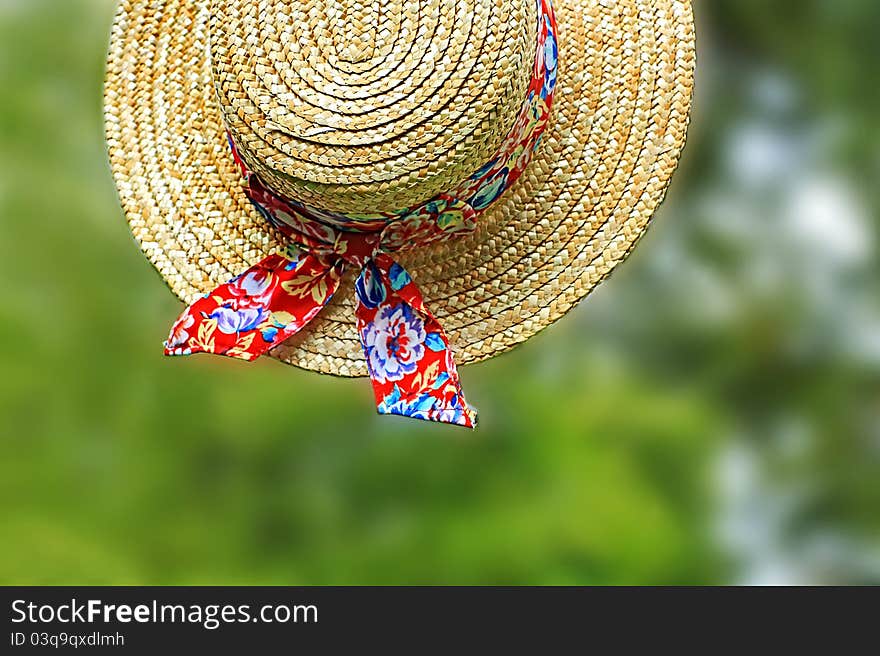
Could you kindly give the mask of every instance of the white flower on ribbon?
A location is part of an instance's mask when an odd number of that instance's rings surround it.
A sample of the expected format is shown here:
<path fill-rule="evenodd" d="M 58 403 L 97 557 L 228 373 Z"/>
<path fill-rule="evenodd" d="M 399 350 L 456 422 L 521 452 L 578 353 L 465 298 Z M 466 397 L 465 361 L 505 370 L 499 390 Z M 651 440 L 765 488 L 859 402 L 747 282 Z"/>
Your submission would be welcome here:
<path fill-rule="evenodd" d="M 232 281 L 229 286 L 229 293 L 236 309 L 259 308 L 266 308 L 270 304 L 272 295 L 277 287 L 278 279 L 273 272 L 262 269 L 255 269 L 245 273 Z"/>
<path fill-rule="evenodd" d="M 187 311 L 172 327 L 168 339 L 164 344 L 165 348 L 173 355 L 187 355 L 191 353 L 191 349 L 186 345 L 190 337 L 188 330 L 194 325 L 195 321 L 193 316 Z"/>
<path fill-rule="evenodd" d="M 217 319 L 217 327 L 222 333 L 231 334 L 246 332 L 254 330 L 260 325 L 267 314 L 267 311 L 261 308 L 252 308 L 236 310 L 226 307 L 219 307 L 210 314 L 208 318 Z"/>
<path fill-rule="evenodd" d="M 371 374 L 376 380 L 381 382 L 402 380 L 406 376 L 415 372 L 419 361 L 424 357 L 426 334 L 423 320 L 409 305 L 401 303 L 396 305 L 384 307 L 379 310 L 372 321 L 362 328 L 361 336 Z"/>

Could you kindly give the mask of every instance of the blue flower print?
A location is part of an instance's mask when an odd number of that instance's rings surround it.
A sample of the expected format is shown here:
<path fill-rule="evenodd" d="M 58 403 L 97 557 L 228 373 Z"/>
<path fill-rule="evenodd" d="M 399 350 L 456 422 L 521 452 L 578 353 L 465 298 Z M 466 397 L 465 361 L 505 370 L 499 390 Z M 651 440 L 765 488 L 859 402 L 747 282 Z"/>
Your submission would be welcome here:
<path fill-rule="evenodd" d="M 444 406 L 442 400 L 425 392 L 412 399 L 403 399 L 399 388 L 395 386 L 393 392 L 385 397 L 377 407 L 379 414 L 390 414 L 425 420 L 430 420 L 456 424 L 460 422 L 464 416 L 464 407 L 456 396 L 451 407 Z"/>
<path fill-rule="evenodd" d="M 376 266 L 373 262 L 368 262 L 364 267 L 355 284 L 356 292 L 360 300 L 367 308 L 374 309 L 384 302 L 387 296 L 385 287 L 383 283 L 379 272 Z"/>
<path fill-rule="evenodd" d="M 487 207 L 495 201 L 505 191 L 508 172 L 508 168 L 504 168 L 494 176 L 482 184 L 480 188 L 470 201 L 470 205 L 476 210 L 481 210 Z"/>
<path fill-rule="evenodd" d="M 393 291 L 399 291 L 412 282 L 412 280 L 407 271 L 399 264 L 395 261 L 390 268 L 389 273 L 389 278 Z"/>

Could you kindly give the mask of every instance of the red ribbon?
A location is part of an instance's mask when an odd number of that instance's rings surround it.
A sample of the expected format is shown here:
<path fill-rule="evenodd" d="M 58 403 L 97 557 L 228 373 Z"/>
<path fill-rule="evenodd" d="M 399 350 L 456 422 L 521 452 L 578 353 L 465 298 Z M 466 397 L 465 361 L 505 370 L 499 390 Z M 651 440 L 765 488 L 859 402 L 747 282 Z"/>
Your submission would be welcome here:
<path fill-rule="evenodd" d="M 474 228 L 474 212 L 467 204 L 444 196 L 423 206 L 378 233 L 344 231 L 305 214 L 305 209 L 272 193 L 244 164 L 233 145 L 233 151 L 245 177 L 247 194 L 257 208 L 291 240 L 291 246 L 264 259 L 240 275 L 193 303 L 177 321 L 165 346 L 167 356 L 205 352 L 252 361 L 304 328 L 332 298 L 348 265 L 361 270 L 355 286 L 358 300 L 357 327 L 368 366 L 378 410 L 381 414 L 395 414 L 471 427 L 476 425 L 476 411 L 465 401 L 447 337 L 435 316 L 425 306 L 423 296 L 407 272 L 388 254 L 405 244 L 443 239 Z"/>

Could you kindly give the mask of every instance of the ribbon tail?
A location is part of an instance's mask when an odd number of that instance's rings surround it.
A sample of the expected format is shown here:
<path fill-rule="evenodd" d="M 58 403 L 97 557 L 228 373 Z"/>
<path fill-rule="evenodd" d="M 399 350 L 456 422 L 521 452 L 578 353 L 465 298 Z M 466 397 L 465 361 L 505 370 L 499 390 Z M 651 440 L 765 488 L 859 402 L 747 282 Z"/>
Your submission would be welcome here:
<path fill-rule="evenodd" d="M 465 399 L 447 337 L 438 320 L 425 306 L 421 293 L 407 272 L 389 256 L 383 253 L 377 255 L 365 265 L 356 283 L 358 300 L 357 315 L 358 331 L 368 365 L 379 414 L 393 414 L 474 428 L 477 421 L 477 412 Z"/>
<path fill-rule="evenodd" d="M 287 252 L 270 255 L 240 275 L 200 298 L 186 309 L 173 326 L 165 347 L 165 355 L 187 355 L 200 352 L 222 355 L 252 361 L 300 330 L 313 319 L 328 302 L 338 287 L 343 267 L 341 259 L 332 264 L 291 247 Z"/>

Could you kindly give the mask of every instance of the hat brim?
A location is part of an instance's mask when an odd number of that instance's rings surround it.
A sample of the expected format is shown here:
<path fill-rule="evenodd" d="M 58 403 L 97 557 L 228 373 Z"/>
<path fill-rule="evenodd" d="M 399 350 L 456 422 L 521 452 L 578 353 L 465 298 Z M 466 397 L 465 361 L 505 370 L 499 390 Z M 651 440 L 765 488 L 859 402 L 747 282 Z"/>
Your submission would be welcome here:
<path fill-rule="evenodd" d="M 398 254 L 448 334 L 460 365 L 483 360 L 513 348 L 563 316 L 623 260 L 643 233 L 663 197 L 685 141 L 692 97 L 695 56 L 693 21 L 690 0 L 554 0 L 559 40 L 559 71 L 552 121 L 527 171 L 504 196 L 480 216 L 477 232 L 460 239 Z M 283 241 L 249 204 L 227 145 L 224 126 L 213 88 L 208 51 L 209 0 L 167 0 L 149 3 L 121 0 L 113 30 L 105 90 L 105 119 L 110 160 L 123 208 L 136 241 L 175 294 L 187 304 L 261 260 Z M 368 374 L 355 326 L 354 298 L 348 282 L 309 327 L 271 352 L 274 357 L 299 367 L 344 377 Z"/>

